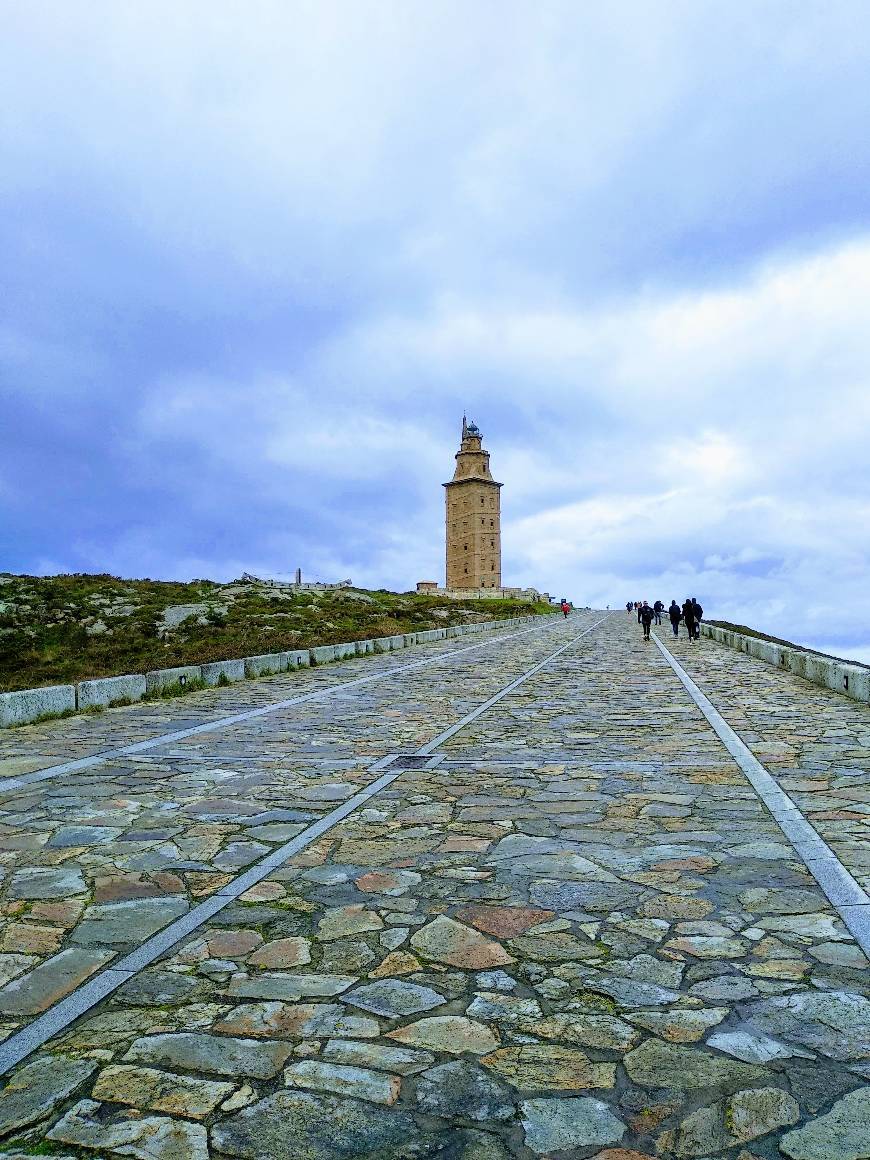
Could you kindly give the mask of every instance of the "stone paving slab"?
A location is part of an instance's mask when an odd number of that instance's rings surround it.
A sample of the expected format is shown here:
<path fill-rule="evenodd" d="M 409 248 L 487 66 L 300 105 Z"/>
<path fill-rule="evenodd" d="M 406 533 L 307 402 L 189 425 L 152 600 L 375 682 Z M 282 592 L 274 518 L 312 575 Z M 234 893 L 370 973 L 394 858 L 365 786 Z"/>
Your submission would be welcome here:
<path fill-rule="evenodd" d="M 636 1160 L 656 1156 L 812 1160 L 870 1156 L 870 1002 L 866 961 L 829 901 L 655 648 L 641 642 L 636 624 L 616 615 L 446 742 L 441 764 L 410 770 L 65 1031 L 17 1069 L 0 1100 L 18 1141 L 49 1141 L 78 1155 L 167 1157 L 479 1158 Z M 112 866 L 114 877 L 175 875 L 185 887 L 142 898 L 192 898 L 246 865 L 240 845 L 281 841 L 300 813 L 321 813 L 364 778 L 376 756 L 417 747 L 545 655 L 514 642 L 473 667 L 410 681 L 395 700 L 356 696 L 312 716 L 183 746 L 149 763 L 76 782 L 74 814 L 43 785 L 11 826 L 24 837 L 82 824 L 90 795 L 93 825 L 122 832 L 89 845 L 10 849 L 15 899 L 31 909 L 8 917 L 30 922 L 34 891 L 54 891 L 41 904 L 67 906 L 118 854 L 132 825 L 156 827 L 161 800 L 178 830 L 147 839 L 133 857 L 194 840 L 158 869 Z M 146 803 L 134 823 L 119 818 L 127 800 Z"/>

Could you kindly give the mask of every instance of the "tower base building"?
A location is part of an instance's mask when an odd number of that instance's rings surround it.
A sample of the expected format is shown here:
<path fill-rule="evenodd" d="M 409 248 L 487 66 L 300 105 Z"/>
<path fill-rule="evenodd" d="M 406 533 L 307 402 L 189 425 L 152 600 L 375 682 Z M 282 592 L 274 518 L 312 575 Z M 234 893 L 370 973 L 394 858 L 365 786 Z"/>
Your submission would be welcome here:
<path fill-rule="evenodd" d="M 445 484 L 446 584 L 443 590 L 433 581 L 420 581 L 417 586 L 417 591 L 463 598 L 510 598 L 534 602 L 550 598 L 534 589 L 503 588 L 501 573 L 500 490 L 503 485 L 493 479 L 489 465 L 490 453 L 482 448 L 482 435 L 477 426 L 463 418 L 461 444 L 455 456 L 456 466 L 452 480 Z"/>
<path fill-rule="evenodd" d="M 446 560 L 446 588 L 476 589 L 501 587 L 500 490 L 503 485 L 492 478 L 489 464 L 490 454 L 482 448 L 482 435 L 474 423 L 468 424 L 463 416 L 461 447 L 455 456 L 456 465 L 452 481 L 445 484 Z"/>

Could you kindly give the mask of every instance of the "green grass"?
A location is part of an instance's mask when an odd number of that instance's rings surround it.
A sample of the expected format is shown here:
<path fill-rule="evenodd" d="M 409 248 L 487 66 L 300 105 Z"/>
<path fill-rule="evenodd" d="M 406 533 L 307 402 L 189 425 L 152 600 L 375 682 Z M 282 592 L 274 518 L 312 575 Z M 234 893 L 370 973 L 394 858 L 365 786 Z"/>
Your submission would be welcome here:
<path fill-rule="evenodd" d="M 222 585 L 205 579 L 182 583 L 85 574 L 40 577 L 0 575 L 0 692 L 235 658 L 416 631 L 471 621 L 502 619 L 534 612 L 557 612 L 547 604 L 535 607 L 511 600 L 459 601 L 423 594 L 357 590 L 335 590 L 319 593 L 273 589 L 260 585 Z M 202 625 L 193 617 L 170 631 L 160 632 L 164 610 L 171 605 L 206 604 Z M 185 688 L 161 693 L 164 697 L 192 689 L 189 683 Z"/>
<path fill-rule="evenodd" d="M 178 681 L 165 685 L 145 694 L 142 699 L 146 701 L 154 701 L 179 697 L 195 691 L 199 691 L 208 687 L 201 678 L 189 678 L 184 683 Z"/>

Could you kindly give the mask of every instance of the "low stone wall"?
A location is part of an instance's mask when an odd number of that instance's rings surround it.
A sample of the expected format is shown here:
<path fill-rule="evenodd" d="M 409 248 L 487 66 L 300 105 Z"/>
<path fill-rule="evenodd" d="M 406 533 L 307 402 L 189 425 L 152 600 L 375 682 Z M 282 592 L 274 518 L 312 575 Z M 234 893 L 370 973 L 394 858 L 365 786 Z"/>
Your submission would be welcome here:
<path fill-rule="evenodd" d="M 749 636 L 702 622 L 701 630 L 704 635 L 720 643 L 746 653 L 771 665 L 798 675 L 811 682 L 865 703 L 870 702 L 870 670 L 843 660 Z"/>
<path fill-rule="evenodd" d="M 367 654 L 390 652 L 414 645 L 466 634 L 528 625 L 543 618 L 535 615 L 488 622 L 478 622 L 385 637 L 208 663 L 202 665 L 182 666 L 136 674 L 89 680 L 73 685 L 53 686 L 0 694 L 0 727 L 29 723 L 42 717 L 110 705 L 115 702 L 139 701 L 148 695 L 159 695 L 162 691 L 194 682 L 216 687 L 222 676 L 230 682 L 291 671 L 315 664 L 320 665 Z"/>

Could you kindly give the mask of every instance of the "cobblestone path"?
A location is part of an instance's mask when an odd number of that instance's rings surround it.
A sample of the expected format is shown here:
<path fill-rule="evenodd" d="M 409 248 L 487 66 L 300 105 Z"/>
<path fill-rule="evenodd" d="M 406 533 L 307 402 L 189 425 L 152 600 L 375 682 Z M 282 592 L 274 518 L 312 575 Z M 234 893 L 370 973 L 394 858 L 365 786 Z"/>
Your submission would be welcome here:
<path fill-rule="evenodd" d="M 312 690 L 323 697 L 39 783 L 0 787 L 0 853 L 5 871 L 0 952 L 0 1013 L 9 1052 L 92 983 L 115 975 L 110 992 L 12 1067 L 0 1099 L 0 1138 L 7 1157 L 47 1148 L 62 1156 L 332 1160 L 700 1157 L 860 1160 L 870 1158 L 870 1027 L 867 960 L 841 919 L 654 643 L 643 643 L 634 617 L 588 613 L 461 652 L 453 641 L 187 697 L 183 701 L 13 731 L 3 737 L 0 776 L 13 776 Z M 696 646 L 661 636 L 678 660 L 865 887 L 870 767 L 870 720 L 866 708 L 705 640 Z M 139 970 L 121 966 L 149 937 L 181 921 L 190 929 Z M 384 680 L 327 691 L 339 682 L 377 672 Z M 351 810 L 309 841 L 311 825 Z M 415 671 L 392 672 L 419 657 L 433 662 Z M 384 788 L 353 805 L 373 782 Z"/>

